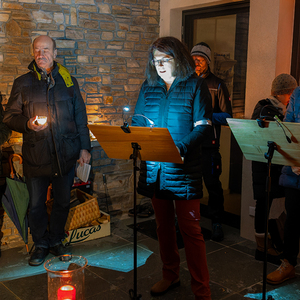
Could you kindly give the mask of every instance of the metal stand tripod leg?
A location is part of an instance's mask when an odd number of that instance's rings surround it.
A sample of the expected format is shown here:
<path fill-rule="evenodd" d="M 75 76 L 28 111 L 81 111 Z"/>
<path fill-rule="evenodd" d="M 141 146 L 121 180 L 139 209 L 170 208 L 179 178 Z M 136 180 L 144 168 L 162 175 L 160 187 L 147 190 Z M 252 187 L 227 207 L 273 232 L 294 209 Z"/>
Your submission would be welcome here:
<path fill-rule="evenodd" d="M 136 143 L 132 143 L 133 153 L 130 158 L 133 159 L 133 163 L 134 181 L 134 288 L 129 290 L 130 299 L 137 300 L 141 299 L 141 294 L 137 295 L 137 226 L 136 219 L 137 211 L 136 207 L 137 197 L 137 192 L 136 188 L 137 178 L 136 173 L 139 169 L 137 166 L 137 159 L 139 155 L 139 150 L 141 150 L 141 147 Z"/>
<path fill-rule="evenodd" d="M 268 161 L 268 174 L 266 184 L 266 193 L 265 214 L 265 229 L 264 250 L 264 256 L 263 277 L 263 296 L 262 300 L 266 300 L 266 288 L 267 266 L 267 256 L 268 234 L 268 230 L 269 208 L 270 199 L 271 183 L 271 163 L 274 152 L 277 148 L 276 144 L 273 142 L 268 142 L 268 151 L 269 152 L 265 153 L 265 157 Z M 274 300 L 274 299 L 270 294 L 267 299 L 268 300 Z"/>

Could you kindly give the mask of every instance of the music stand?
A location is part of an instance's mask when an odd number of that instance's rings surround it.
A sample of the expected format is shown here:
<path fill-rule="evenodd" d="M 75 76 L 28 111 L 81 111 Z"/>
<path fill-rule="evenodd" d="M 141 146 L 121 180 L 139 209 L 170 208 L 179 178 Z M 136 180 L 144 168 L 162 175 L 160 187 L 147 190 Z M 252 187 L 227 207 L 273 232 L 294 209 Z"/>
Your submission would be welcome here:
<path fill-rule="evenodd" d="M 96 138 L 108 157 L 116 159 L 133 159 L 134 187 L 134 288 L 129 290 L 130 298 L 136 300 L 141 298 L 141 294 L 137 295 L 137 240 L 136 207 L 137 191 L 136 187 L 137 179 L 136 173 L 139 169 L 137 166 L 137 159 L 153 161 L 176 163 L 183 164 L 182 160 L 173 140 L 167 128 L 132 127 L 126 132 L 119 126 L 97 125 L 87 125 Z"/>
<path fill-rule="evenodd" d="M 268 221 L 269 213 L 269 201 L 271 185 L 271 178 L 270 174 L 271 164 L 287 165 L 292 166 L 300 165 L 300 124 L 296 123 L 284 122 L 277 123 L 273 121 L 264 121 L 264 128 L 259 127 L 257 120 L 235 119 L 227 119 L 228 124 L 236 139 L 246 159 L 248 160 L 264 162 L 268 161 L 268 173 L 266 187 L 266 207 L 265 224 L 264 257 L 263 280 L 263 296 L 262 300 L 266 299 L 267 256 Z M 267 300 L 273 300 L 273 296 L 269 296 Z M 288 140 L 292 141 L 290 144 Z"/>

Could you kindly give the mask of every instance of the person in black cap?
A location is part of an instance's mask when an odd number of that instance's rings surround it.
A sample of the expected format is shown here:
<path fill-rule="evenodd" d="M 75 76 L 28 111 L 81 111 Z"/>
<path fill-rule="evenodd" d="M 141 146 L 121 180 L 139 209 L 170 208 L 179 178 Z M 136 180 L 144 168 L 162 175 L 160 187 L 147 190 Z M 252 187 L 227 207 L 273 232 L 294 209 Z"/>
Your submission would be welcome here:
<path fill-rule="evenodd" d="M 291 94 L 297 86 L 297 82 L 295 78 L 288 74 L 282 73 L 273 80 L 271 88 L 271 94 L 268 98 L 260 100 L 255 107 L 251 119 L 256 119 L 259 121 L 267 120 L 274 121 L 274 117 L 275 115 L 282 121 L 286 112 L 286 108 L 290 100 Z M 267 163 L 262 162 L 252 161 L 252 173 L 253 191 L 254 199 L 256 200 L 255 213 L 255 218 L 254 222 L 255 226 L 255 238 L 257 246 L 255 254 L 255 259 L 263 262 L 264 258 L 265 220 L 266 216 L 266 179 L 268 175 L 268 168 Z M 269 220 L 269 228 L 267 248 L 267 258 L 269 262 L 276 264 L 281 264 L 282 252 L 282 241 L 274 239 L 277 235 L 272 228 L 273 228 L 271 220 Z M 281 198 L 285 196 L 284 189 L 283 187 L 279 185 L 279 178 L 281 173 L 282 165 L 273 164 L 271 167 L 271 187 L 269 201 L 269 208 L 270 208 L 274 198 Z"/>
<path fill-rule="evenodd" d="M 224 210 L 224 199 L 222 185 L 219 179 L 222 171 L 221 156 L 219 152 L 220 142 L 221 125 L 227 125 L 226 118 L 232 118 L 232 113 L 231 104 L 228 90 L 224 81 L 212 73 L 209 66 L 211 61 L 211 50 L 208 44 L 202 42 L 195 45 L 192 49 L 191 54 L 194 60 L 196 66 L 195 71 L 199 77 L 204 78 L 212 97 L 213 116 L 212 118 L 213 128 L 211 137 L 202 145 L 203 177 L 204 182 L 209 194 L 208 207 L 210 217 L 212 221 L 212 228 L 213 230 L 211 239 L 215 241 L 222 241 L 224 237 L 222 226 L 222 217 Z"/>

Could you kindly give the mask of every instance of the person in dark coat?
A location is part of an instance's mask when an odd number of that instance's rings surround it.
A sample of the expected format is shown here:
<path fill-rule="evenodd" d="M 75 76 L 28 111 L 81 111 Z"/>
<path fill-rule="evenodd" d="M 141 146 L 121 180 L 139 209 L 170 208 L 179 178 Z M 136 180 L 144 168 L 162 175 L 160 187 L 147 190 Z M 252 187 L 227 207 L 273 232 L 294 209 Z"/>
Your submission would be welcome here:
<path fill-rule="evenodd" d="M 180 260 L 176 240 L 175 213 L 177 216 L 178 222 L 185 247 L 187 263 L 191 276 L 191 286 L 196 299 L 206 300 L 211 299 L 208 270 L 207 266 L 205 244 L 199 223 L 200 217 L 200 199 L 202 195 L 201 144 L 210 135 L 212 113 L 211 98 L 208 88 L 203 79 L 199 79 L 194 72 L 194 63 L 186 47 L 177 39 L 173 37 L 163 37 L 156 40 L 150 47 L 146 73 L 147 78 L 141 88 L 132 120 L 132 125 L 137 126 L 149 127 L 154 126 L 168 129 L 183 160 L 183 164 L 146 161 L 141 162 L 140 175 L 138 185 L 138 193 L 151 198 L 155 214 L 157 226 L 157 231 L 163 268 L 163 279 L 158 282 L 150 289 L 153 296 L 158 296 L 179 285 L 179 270 Z"/>
<path fill-rule="evenodd" d="M 0 93 L 0 175 L 5 176 L 5 174 L 3 174 L 2 160 L 3 156 L 2 149 L 3 144 L 8 141 L 10 137 L 12 132 L 11 129 L 8 128 L 6 124 L 3 123 L 3 111 L 2 100 L 3 98 L 1 92 Z M 5 182 L 5 178 L 3 178 L 3 183 L 1 180 L 0 183 L 0 196 L 1 198 L 3 193 L 4 193 L 6 186 Z"/>
<path fill-rule="evenodd" d="M 294 77 L 284 73 L 279 75 L 272 81 L 271 94 L 268 98 L 260 100 L 255 106 L 251 119 L 268 120 L 274 121 L 275 114 L 282 122 L 293 90 L 297 87 L 297 83 Z M 255 254 L 255 259 L 263 262 L 264 258 L 265 220 L 266 216 L 266 179 L 268 175 L 268 167 L 267 163 L 252 161 L 252 173 L 253 191 L 254 199 L 256 200 L 255 213 L 255 237 L 257 246 Z M 281 173 L 282 166 L 273 164 L 271 167 L 271 187 L 269 201 L 269 206 L 270 208 L 274 198 L 279 198 L 284 197 L 284 188 L 279 185 L 279 177 Z M 270 234 L 268 237 L 268 243 L 267 255 L 268 261 L 276 264 L 280 264 L 281 252 L 281 246 L 273 242 L 275 241 Z"/>
<path fill-rule="evenodd" d="M 2 101 L 3 98 L 1 92 L 0 93 L 0 146 L 1 146 L 7 141 L 8 141 L 10 137 L 12 132 L 11 129 L 8 128 L 6 124 L 3 123 L 3 113 L 4 115 Z M 2 158 L 2 154 L 0 150 L 0 162 Z M 0 174 L 2 174 L 1 172 L 0 170 Z"/>
<path fill-rule="evenodd" d="M 212 73 L 210 69 L 211 55 L 211 50 L 208 44 L 201 42 L 194 46 L 191 51 L 192 56 L 196 65 L 195 70 L 198 76 L 204 79 L 208 87 L 211 94 L 213 111 L 212 119 L 213 129 L 210 137 L 207 141 L 203 143 L 202 148 L 203 179 L 209 195 L 208 204 L 208 209 L 209 215 L 212 221 L 212 234 L 211 239 L 218 242 L 222 241 L 224 238 L 224 233 L 222 227 L 222 221 L 224 210 L 224 198 L 222 185 L 219 178 L 222 171 L 222 164 L 221 155 L 219 151 L 220 143 L 221 125 L 227 125 L 226 118 L 232 118 L 232 109 L 228 90 L 224 81 Z"/>
<path fill-rule="evenodd" d="M 61 241 L 64 237 L 64 228 L 68 215 L 70 204 L 70 193 L 74 178 L 75 163 L 79 159 L 80 164 L 89 163 L 90 159 L 90 142 L 85 105 L 81 96 L 78 84 L 75 78 L 71 76 L 67 69 L 55 61 L 57 51 L 55 41 L 47 36 L 39 36 L 34 40 L 33 45 L 34 60 L 29 65 L 29 72 L 21 76 L 14 81 L 10 97 L 6 107 L 3 122 L 13 130 L 23 134 L 23 145 L 22 149 L 24 174 L 30 197 L 29 214 L 29 224 L 35 246 L 35 250 L 29 260 L 29 265 L 37 266 L 43 263 L 50 250 L 53 255 L 63 255 L 66 251 L 62 245 Z M 48 219 L 46 206 L 47 190 L 51 182 L 54 200 L 50 219 L 49 230 L 47 229 Z M 47 117 L 46 122 L 42 124 L 38 117 Z"/>
<path fill-rule="evenodd" d="M 300 165 L 294 166 L 284 166 L 282 169 L 282 173 L 279 179 L 279 184 L 285 188 L 285 198 L 286 220 L 284 226 L 284 234 L 283 257 L 282 262 L 278 269 L 267 275 L 267 282 L 271 284 L 279 284 L 296 276 L 295 272 L 295 268 L 297 264 L 297 260 L 299 253 L 300 223 Z M 300 87 L 297 87 L 291 96 L 289 104 L 284 118 L 284 122 L 291 122 L 300 123 Z"/>

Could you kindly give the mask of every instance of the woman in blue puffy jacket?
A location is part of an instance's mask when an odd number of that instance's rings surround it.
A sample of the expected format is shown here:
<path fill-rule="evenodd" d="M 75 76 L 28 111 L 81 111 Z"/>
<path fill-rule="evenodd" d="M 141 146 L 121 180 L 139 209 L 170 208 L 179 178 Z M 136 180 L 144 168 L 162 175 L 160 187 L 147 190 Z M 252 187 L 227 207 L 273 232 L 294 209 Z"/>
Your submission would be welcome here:
<path fill-rule="evenodd" d="M 147 78 L 142 85 L 132 121 L 132 125 L 147 127 L 154 126 L 168 129 L 183 160 L 184 164 L 178 164 L 146 161 L 141 163 L 138 193 L 151 198 L 156 218 L 158 237 L 161 257 L 163 264 L 163 278 L 151 288 L 151 294 L 155 296 L 163 294 L 173 288 L 179 286 L 179 268 L 180 260 L 176 241 L 175 214 L 177 215 L 178 222 L 185 246 L 186 258 L 191 277 L 191 286 L 196 299 L 206 300 L 211 299 L 209 283 L 209 275 L 207 266 L 205 244 L 199 223 L 200 219 L 200 199 L 202 195 L 201 149 L 201 144 L 210 135 L 212 113 L 211 98 L 208 88 L 203 79 L 197 77 L 194 73 L 195 67 L 194 62 L 187 48 L 177 39 L 173 37 L 163 37 L 156 40 L 150 47 L 146 74 Z"/>

